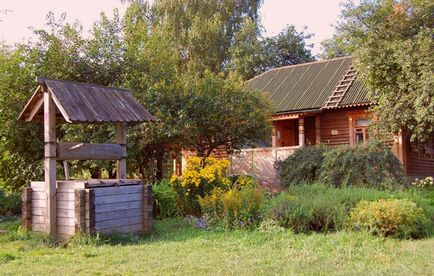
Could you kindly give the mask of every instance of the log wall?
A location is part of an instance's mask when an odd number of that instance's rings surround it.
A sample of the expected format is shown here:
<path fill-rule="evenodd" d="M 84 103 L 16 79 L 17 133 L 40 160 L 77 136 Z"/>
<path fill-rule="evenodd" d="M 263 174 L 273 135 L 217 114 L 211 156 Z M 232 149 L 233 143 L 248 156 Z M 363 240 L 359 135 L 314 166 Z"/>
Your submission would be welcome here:
<path fill-rule="evenodd" d="M 320 114 L 320 129 L 321 143 L 332 146 L 336 146 L 350 143 L 349 128 L 349 124 L 348 117 L 344 110 L 339 110 L 326 111 Z"/>
<path fill-rule="evenodd" d="M 419 151 L 415 152 L 409 140 L 405 141 L 406 145 L 406 151 L 405 149 L 406 157 L 406 164 L 407 174 L 409 177 L 424 178 L 422 177 L 433 176 L 434 178 L 434 134 L 432 134 L 427 143 L 423 144 L 426 148 L 422 147 Z"/>

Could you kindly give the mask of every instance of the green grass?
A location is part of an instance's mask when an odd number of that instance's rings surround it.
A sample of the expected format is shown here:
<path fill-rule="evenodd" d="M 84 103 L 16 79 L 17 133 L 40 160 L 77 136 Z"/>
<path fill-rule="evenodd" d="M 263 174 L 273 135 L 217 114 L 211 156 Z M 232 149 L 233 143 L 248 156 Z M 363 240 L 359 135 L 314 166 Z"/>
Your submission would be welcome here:
<path fill-rule="evenodd" d="M 152 236 L 135 238 L 126 236 L 115 236 L 110 239 L 100 239 L 81 237 L 68 244 L 57 244 L 41 235 L 29 234 L 13 230 L 18 227 L 18 221 L 12 220 L 0 222 L 0 229 L 8 228 L 11 232 L 0 237 L 0 275 L 31 274 L 62 274 L 66 275 L 85 274 L 199 274 L 317 274 L 431 274 L 434 269 L 434 238 L 413 241 L 406 240 L 383 239 L 363 233 L 339 232 L 328 234 L 294 234 L 290 232 L 265 233 L 257 231 L 208 231 L 192 228 L 180 219 L 170 219 L 155 222 L 155 229 Z"/>

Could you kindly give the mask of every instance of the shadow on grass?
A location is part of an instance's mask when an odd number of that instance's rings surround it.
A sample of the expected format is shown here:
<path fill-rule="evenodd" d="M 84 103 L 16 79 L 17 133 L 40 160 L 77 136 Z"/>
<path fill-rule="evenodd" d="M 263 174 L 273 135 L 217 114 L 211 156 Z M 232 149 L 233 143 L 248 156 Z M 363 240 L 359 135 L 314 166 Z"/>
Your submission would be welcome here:
<path fill-rule="evenodd" d="M 23 230 L 20 225 L 21 221 L 19 217 L 2 217 L 0 223 L 0 228 L 4 234 L 0 234 L 0 243 L 19 241 L 27 241 L 32 244 L 51 247 L 56 246 L 65 247 L 85 245 L 92 245 L 96 246 L 109 245 L 130 245 L 154 242 L 181 241 L 197 238 L 211 239 L 225 235 L 225 231 L 209 231 L 196 228 L 192 226 L 185 220 L 181 218 L 177 218 L 161 220 L 155 220 L 152 234 L 143 234 L 137 235 L 116 233 L 104 235 L 103 234 L 89 235 L 79 233 L 67 240 L 56 240 L 45 234 Z"/>

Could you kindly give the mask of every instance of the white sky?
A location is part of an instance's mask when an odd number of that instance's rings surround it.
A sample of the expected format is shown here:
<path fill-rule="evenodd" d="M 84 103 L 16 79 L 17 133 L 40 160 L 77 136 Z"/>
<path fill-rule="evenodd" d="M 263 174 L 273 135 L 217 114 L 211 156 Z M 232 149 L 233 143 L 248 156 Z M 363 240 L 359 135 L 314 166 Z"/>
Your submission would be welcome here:
<path fill-rule="evenodd" d="M 31 37 L 32 33 L 28 27 L 43 28 L 46 21 L 46 15 L 52 10 L 58 19 L 62 13 L 67 13 L 67 21 L 70 22 L 77 20 L 83 25 L 85 30 L 90 29 L 94 21 L 98 19 L 101 12 L 106 12 L 109 16 L 113 16 L 113 9 L 118 8 L 121 15 L 124 13 L 125 7 L 120 0 L 0 0 L 0 41 L 4 41 L 8 44 L 24 41 Z M 265 0 L 261 10 L 262 23 L 265 29 L 265 36 L 271 36 L 280 32 L 285 26 L 293 24 L 299 29 L 303 26 L 308 26 L 307 32 L 316 34 L 308 43 L 314 43 L 313 53 L 317 55 L 320 51 L 320 42 L 334 34 L 331 25 L 337 21 L 340 10 L 339 4 L 342 0 Z M 13 11 L 4 14 L 5 9 Z"/>

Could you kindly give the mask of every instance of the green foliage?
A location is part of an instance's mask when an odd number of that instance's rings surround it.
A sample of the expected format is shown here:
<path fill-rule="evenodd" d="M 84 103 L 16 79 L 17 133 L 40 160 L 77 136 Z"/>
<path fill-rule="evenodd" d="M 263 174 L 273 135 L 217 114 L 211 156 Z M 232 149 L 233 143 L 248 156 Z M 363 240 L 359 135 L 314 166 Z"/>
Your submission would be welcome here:
<path fill-rule="evenodd" d="M 395 187 L 399 187 L 403 186 L 405 182 L 403 169 L 399 161 L 386 145 L 375 141 L 364 145 L 358 145 L 354 147 L 344 146 L 333 148 L 324 153 L 324 158 L 321 171 L 320 179 L 326 183 L 336 186 L 350 186 L 348 185 L 382 188 L 388 188 L 382 186 L 384 183 L 391 184 Z"/>
<path fill-rule="evenodd" d="M 299 32 L 295 28 L 293 25 L 288 26 L 281 32 L 274 37 L 266 38 L 262 41 L 264 54 L 263 52 L 264 60 L 261 65 L 263 71 L 273 68 L 289 65 L 293 65 L 313 61 L 315 60 L 311 53 L 311 49 L 314 45 L 306 45 L 306 40 L 311 38 L 314 34 L 306 33 L 305 34 L 306 28 Z"/>
<path fill-rule="evenodd" d="M 180 216 L 176 204 L 176 193 L 172 188 L 169 180 L 163 180 L 156 182 L 152 185 L 153 207 L 153 214 L 155 218 L 162 219 L 175 217 Z"/>
<path fill-rule="evenodd" d="M 419 207 L 413 202 L 406 199 L 391 199 L 385 200 L 381 199 L 374 202 L 361 201 L 357 205 L 351 212 L 349 218 L 349 227 L 354 230 L 364 230 L 376 235 L 389 236 L 399 238 L 415 238 L 427 235 L 426 227 L 428 220 L 424 214 L 423 209 Z"/>
<path fill-rule="evenodd" d="M 240 228 L 256 226 L 257 227 L 260 221 L 260 212 L 264 199 L 264 193 L 261 189 L 245 186 L 239 189 L 235 188 L 224 191 L 217 188 L 213 189 L 209 195 L 199 198 L 199 203 L 202 211 L 208 220 L 208 226 L 214 227 L 233 228 Z"/>
<path fill-rule="evenodd" d="M 184 121 L 184 132 L 186 137 L 184 145 L 190 148 L 194 148 L 199 156 L 206 158 L 216 149 L 221 146 L 228 146 L 229 149 L 239 148 L 248 144 L 264 140 L 269 134 L 271 130 L 269 120 L 271 113 L 270 105 L 261 92 L 249 89 L 238 80 L 234 79 L 225 79 L 217 75 L 206 72 L 202 78 L 187 78 L 185 81 L 183 98 L 184 97 L 183 117 L 179 119 Z"/>
<path fill-rule="evenodd" d="M 285 160 L 275 163 L 276 170 L 281 182 L 284 187 L 320 181 L 335 186 L 364 186 L 380 188 L 393 188 L 402 187 L 405 182 L 403 169 L 399 161 L 386 145 L 377 141 L 372 141 L 367 144 L 358 145 L 351 147 L 347 145 L 338 147 L 315 146 L 302 148 L 297 150 Z"/>
<path fill-rule="evenodd" d="M 283 161 L 279 161 L 275 164 L 276 170 L 281 182 L 284 187 L 291 185 L 295 185 L 312 182 L 318 180 L 323 162 L 324 157 L 324 153 L 328 150 L 325 146 L 312 146 L 298 149 L 291 155 Z"/>
<path fill-rule="evenodd" d="M 18 194 L 5 194 L 0 188 L 0 216 L 6 216 L 17 215 L 21 214 L 21 202 L 22 204 L 21 196 Z"/>
<path fill-rule="evenodd" d="M 313 186 L 311 189 L 305 190 L 306 194 L 297 193 L 295 196 L 290 192 L 283 192 L 271 200 L 267 208 L 265 216 L 279 222 L 280 226 L 294 230 L 296 232 L 308 232 L 312 231 L 325 232 L 342 229 L 347 216 L 345 205 L 339 202 L 335 195 L 339 193 L 330 192 L 327 188 Z M 327 193 L 320 193 L 318 188 L 322 188 L 322 192 L 329 192 Z"/>
<path fill-rule="evenodd" d="M 352 209 L 362 200 L 370 202 L 382 199 L 405 199 L 416 203 L 418 207 L 422 208 L 424 213 L 430 220 L 424 230 L 432 234 L 434 230 L 434 200 L 425 192 L 414 190 L 395 191 L 379 190 L 374 188 L 356 187 L 346 187 L 336 188 L 328 185 L 317 183 L 309 185 L 305 185 L 291 186 L 284 192 L 270 199 L 265 205 L 263 212 L 264 218 L 272 219 L 278 222 L 280 226 L 292 229 L 297 232 L 304 232 L 317 231 L 321 232 L 336 231 L 344 229 Z"/>
<path fill-rule="evenodd" d="M 377 122 L 381 129 L 391 133 L 396 133 L 400 130 L 408 133 L 412 139 L 423 140 L 434 131 L 434 80 L 433 76 L 434 58 L 432 51 L 434 44 L 433 14 L 434 4 L 432 0 L 405 0 L 401 1 L 387 0 L 363 0 L 357 4 L 353 1 L 347 1 L 342 12 L 342 19 L 336 27 L 337 33 L 332 44 L 343 46 L 344 51 L 348 48 L 353 54 L 355 66 L 359 71 L 362 79 L 369 89 L 369 98 L 377 104 L 372 107 L 378 117 Z"/>

